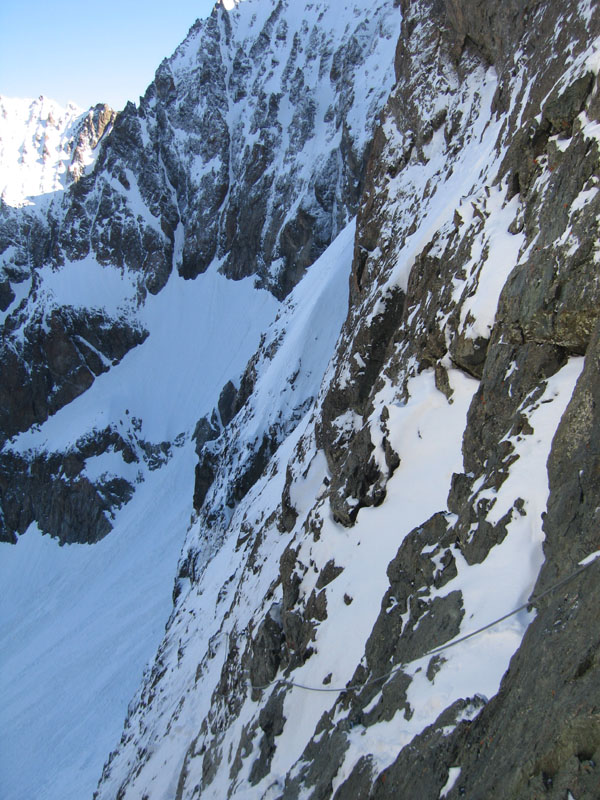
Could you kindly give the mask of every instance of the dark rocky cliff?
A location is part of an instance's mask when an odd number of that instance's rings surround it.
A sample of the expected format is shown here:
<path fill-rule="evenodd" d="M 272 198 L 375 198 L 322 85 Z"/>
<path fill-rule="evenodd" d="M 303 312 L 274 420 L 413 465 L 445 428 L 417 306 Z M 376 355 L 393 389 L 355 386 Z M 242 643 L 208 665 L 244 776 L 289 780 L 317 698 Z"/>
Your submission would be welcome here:
<path fill-rule="evenodd" d="M 526 513 L 515 491 L 514 506 L 499 522 L 489 523 L 489 487 L 501 487 L 519 456 L 513 442 L 532 434 L 525 412 L 540 398 L 547 381 L 573 356 L 585 355 L 585 367 L 554 439 L 548 462 L 549 496 L 543 524 L 545 562 L 533 592 L 534 596 L 577 570 L 579 560 L 598 549 L 595 431 L 598 318 L 597 271 L 599 146 L 595 133 L 600 86 L 584 60 L 600 24 L 597 14 L 584 15 L 576 3 L 491 4 L 462 2 L 403 4 L 403 31 L 397 54 L 398 85 L 391 98 L 383 128 L 376 134 L 358 226 L 349 316 L 337 363 L 352 363 L 356 351 L 367 364 L 345 388 L 331 384 L 324 402 L 321 435 L 333 475 L 332 510 L 344 524 L 351 524 L 360 506 L 381 503 L 388 474 L 374 464 L 372 440 L 364 428 L 379 423 L 377 397 L 390 377 L 400 395 L 411 369 L 435 368 L 438 388 L 451 396 L 445 370 L 452 365 L 480 379 L 463 436 L 465 473 L 453 475 L 446 514 L 437 514 L 409 535 L 388 568 L 390 587 L 353 682 L 365 683 L 457 634 L 455 598 L 448 594 L 445 608 L 436 600 L 437 625 L 412 633 L 434 606 L 425 596 L 454 577 L 456 551 L 471 564 L 481 563 L 505 536 L 512 516 Z M 465 707 L 448 708 L 381 773 L 372 757 L 364 755 L 334 793 L 336 798 L 437 796 L 485 798 L 596 798 L 599 784 L 598 642 L 594 632 L 598 567 L 592 568 L 536 605 L 536 614 L 496 696 L 473 718 L 444 733 Z M 450 225 L 430 231 L 402 291 L 389 278 L 407 235 L 416 227 L 427 197 L 416 197 L 402 215 L 397 191 L 408 191 L 396 177 L 410 171 L 411 160 L 427 164 L 427 145 L 436 131 L 443 131 L 447 159 L 443 169 L 450 175 L 456 153 L 469 145 L 468 116 L 453 109 L 471 75 L 493 67 L 498 76 L 490 121 L 503 120 L 496 143 L 474 186 L 470 225 L 458 208 Z M 377 685 L 341 697 L 319 726 L 318 745 L 308 745 L 302 768 L 281 796 L 300 797 L 300 786 L 309 784 L 311 797 L 330 797 L 346 732 L 356 725 L 368 728 L 404 709 L 407 718 L 412 712 L 406 696 L 410 678 L 399 671 L 383 690 Z M 477 285 L 477 274 L 468 274 L 477 233 L 487 224 L 489 194 L 500 191 L 504 203 L 517 199 L 510 233 L 523 236 L 519 260 L 501 291 L 494 323 L 487 336 L 465 335 L 464 305 Z M 349 438 L 335 428 L 336 416 L 349 405 L 365 421 L 360 434 Z M 419 552 L 425 543 L 445 554 L 441 576 Z M 565 74 L 559 54 L 570 48 L 576 67 Z M 457 87 L 441 109 L 436 101 L 443 86 Z M 468 281 L 461 297 L 451 290 L 457 278 Z M 461 767 L 457 780 L 448 787 L 449 767 Z M 420 609 L 407 602 L 420 585 Z M 376 325 L 371 322 L 374 302 L 381 309 Z M 389 473 L 400 459 L 387 457 Z M 482 260 L 495 256 L 484 248 Z M 409 623 L 399 621 L 409 611 Z"/>

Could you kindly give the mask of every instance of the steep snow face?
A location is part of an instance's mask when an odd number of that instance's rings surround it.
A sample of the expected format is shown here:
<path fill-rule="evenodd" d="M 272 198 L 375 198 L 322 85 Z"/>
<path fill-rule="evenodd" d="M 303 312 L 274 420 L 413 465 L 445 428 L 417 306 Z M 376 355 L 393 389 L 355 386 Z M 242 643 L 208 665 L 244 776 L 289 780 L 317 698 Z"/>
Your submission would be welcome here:
<path fill-rule="evenodd" d="M 148 476 L 143 488 L 116 521 L 115 532 L 96 546 L 72 545 L 63 548 L 32 526 L 14 547 L 4 544 L 0 568 L 3 596 L 0 606 L 0 669 L 7 682 L 2 691 L 1 725 L 7 737 L 0 756 L 2 795 L 17 800 L 79 800 L 91 797 L 107 754 L 119 737 L 127 707 L 142 678 L 145 664 L 153 657 L 164 634 L 164 627 L 172 602 L 172 585 L 185 529 L 191 512 L 191 501 L 171 504 L 172 496 L 192 496 L 194 448 L 180 449 L 168 465 Z M 108 457 L 102 465 L 87 465 L 106 472 L 112 467 Z"/>
<path fill-rule="evenodd" d="M 200 513 L 191 526 L 180 565 L 177 592 L 180 600 L 170 626 L 172 633 L 152 670 L 155 677 L 168 663 L 165 687 L 158 695 L 149 688 L 154 679 L 151 675 L 132 705 L 121 746 L 105 770 L 99 797 L 113 797 L 136 760 L 139 724 L 144 725 L 153 754 L 136 774 L 127 776 L 127 794 L 136 797 L 148 793 L 151 798 L 173 797 L 177 789 L 184 755 L 196 734 L 197 722 L 210 711 L 211 698 L 204 682 L 205 671 L 217 680 L 224 653 L 225 637 L 221 622 L 235 596 L 236 616 L 241 609 L 249 621 L 256 599 L 263 596 L 276 571 L 280 551 L 290 537 L 275 532 L 275 537 L 264 541 L 258 556 L 254 532 L 278 504 L 286 477 L 286 462 L 298 437 L 312 421 L 314 402 L 345 315 L 349 271 L 352 259 L 354 226 L 352 222 L 317 262 L 279 310 L 277 318 L 267 330 L 252 366 L 257 378 L 253 395 L 218 440 L 209 443 L 219 465 L 217 477 Z M 265 437 L 270 437 L 277 454 L 241 502 L 232 508 L 231 488 L 245 471 L 252 454 L 259 449 Z M 240 581 L 247 582 L 249 565 L 256 564 L 255 577 L 240 595 Z M 198 687 L 189 684 L 190 670 L 198 675 Z M 171 660 L 176 641 L 179 655 L 177 666 Z"/>
<path fill-rule="evenodd" d="M 393 82 L 393 56 L 400 16 L 390 1 L 373 9 L 363 2 L 332 11 L 328 5 L 282 5 L 270 23 L 273 6 L 248 0 L 225 17 L 222 11 L 198 26 L 170 62 L 161 67 L 138 116 L 131 107 L 102 131 L 110 140 L 100 163 L 82 169 L 76 194 L 43 198 L 26 217 L 7 214 L 4 262 L 10 295 L 1 316 L 7 324 L 5 344 L 28 364 L 23 383 L 35 372 L 31 344 L 39 338 L 52 392 L 48 419 L 27 420 L 3 449 L 9 483 L 18 475 L 39 477 L 14 492 L 17 527 L 24 493 L 30 496 L 35 520 L 3 561 L 8 592 L 3 611 L 7 634 L 26 618 L 28 635 L 7 640 L 5 668 L 13 677 L 1 718 L 12 743 L 4 772 L 14 797 L 78 798 L 92 787 L 110 744 L 115 744 L 129 698 L 145 663 L 155 650 L 170 607 L 175 565 L 192 511 L 194 432 L 198 419 L 211 416 L 224 384 L 238 379 L 279 307 L 272 295 L 255 287 L 252 278 L 228 282 L 227 252 L 235 245 L 241 254 L 252 234 L 263 266 L 269 259 L 253 226 L 241 219 L 260 194 L 279 228 L 304 208 L 299 239 L 291 226 L 286 234 L 291 255 L 301 248 L 303 232 L 321 226 L 320 240 L 306 250 L 302 271 L 348 221 L 357 202 L 364 153 L 375 118 Z M 214 449 L 224 448 L 223 467 L 212 490 L 212 505 L 227 519 L 233 514 L 230 473 L 249 474 L 266 436 L 269 456 L 305 415 L 316 394 L 345 314 L 354 229 L 348 226 L 326 260 L 317 263 L 264 338 L 257 369 L 256 398 Z M 74 546 L 67 553 L 39 535 L 38 527 L 67 539 L 83 529 L 91 508 L 101 521 L 97 530 L 113 532 L 98 549 Z M 198 216 L 223 232 L 223 244 L 211 251 L 210 267 L 190 244 Z M 223 540 L 223 527 L 204 531 L 199 522 L 190 541 L 200 571 Z M 158 237 L 170 248 L 156 296 L 146 293 L 145 268 Z M 232 204 L 212 209 L 209 198 L 224 163 Z M 193 283 L 183 282 L 171 267 L 182 267 L 187 258 L 201 262 L 202 272 Z M 268 170 L 259 186 L 253 165 L 268 132 L 274 133 L 265 158 Z M 46 188 L 63 188 L 75 161 L 64 138 L 61 183 Z M 282 94 L 284 99 L 275 116 L 263 121 L 264 99 Z M 139 263 L 127 246 L 137 225 L 142 230 Z M 19 237 L 27 229 L 39 248 L 32 261 Z M 85 681 L 86 665 L 106 663 L 107 642 L 113 643 L 110 662 Z M 172 70 L 174 102 L 163 93 L 162 74 Z M 37 598 L 59 591 L 60 604 L 39 605 Z M 61 406 L 61 382 L 79 386 Z M 65 250 L 58 263 L 48 263 L 57 241 Z M 221 167 L 211 144 L 227 145 Z M 112 342 L 123 335 L 126 343 L 115 355 Z M 8 492 L 3 496 L 5 521 L 10 518 Z M 32 729 L 36 705 L 46 710 Z M 23 713 L 22 697 L 31 696 L 30 712 Z M 46 244 L 44 223 L 53 221 L 53 229 Z M 252 265 L 234 273 L 237 278 L 256 270 Z M 222 113 L 228 129 L 224 137 L 218 123 Z M 185 594 L 187 578 L 181 576 L 177 588 Z M 36 768 L 25 765 L 33 748 Z M 209 54 L 217 74 L 206 72 Z M 211 52 L 212 36 L 219 41 L 218 51 Z M 225 95 L 215 94 L 225 77 Z M 143 332 L 129 342 L 128 330 Z"/>
<path fill-rule="evenodd" d="M 90 169 L 97 155 L 98 140 L 91 138 L 85 124 L 88 119 L 88 114 L 71 102 L 65 109 L 50 99 L 43 97 L 34 100 L 0 97 L 0 195 L 5 203 L 12 206 L 20 206 L 34 202 L 30 198 L 62 190 L 71 182 L 77 179 Z"/>
<path fill-rule="evenodd" d="M 355 225 L 350 224 L 281 308 L 268 292 L 254 289 L 250 280 L 231 282 L 211 270 L 191 284 L 174 277 L 164 291 L 143 309 L 149 339 L 86 393 L 38 429 L 19 436 L 11 446 L 26 452 L 39 448 L 62 448 L 116 419 L 121 435 L 133 441 L 144 431 L 166 446 L 150 462 L 140 443 L 137 462 L 124 463 L 122 451 L 110 450 L 86 460 L 83 473 L 106 484 L 115 475 L 128 477 L 137 487 L 133 500 L 114 515 L 112 534 L 93 547 L 73 545 L 63 550 L 33 527 L 2 555 L 1 578 L 5 591 L 2 606 L 2 671 L 8 680 L 0 716 L 10 741 L 0 757 L 5 788 L 15 800 L 35 797 L 45 800 L 89 797 L 107 754 L 117 741 L 127 706 L 141 680 L 141 670 L 157 649 L 172 601 L 173 579 L 192 508 L 195 451 L 192 435 L 198 416 L 212 413 L 223 383 L 237 376 L 258 344 L 259 331 L 265 328 L 253 401 L 214 445 L 222 449 L 222 471 L 210 497 L 212 509 L 227 508 L 230 475 L 242 472 L 245 459 L 265 434 L 279 427 L 285 436 L 303 419 L 316 395 L 345 315 Z M 220 587 L 226 582 L 232 562 L 219 530 L 209 531 L 196 522 L 189 536 L 199 554 L 196 570 L 201 570 L 218 551 L 218 562 L 210 562 L 211 586 Z M 183 723 L 166 736 L 162 727 L 178 690 L 155 699 L 168 705 L 157 719 L 155 737 L 167 761 L 157 778 L 158 796 L 171 796 L 181 756 L 177 747 Z M 205 619 L 206 630 L 186 654 L 201 654 L 219 621 Z M 83 300 L 76 284 L 53 287 L 63 300 Z M 274 499 L 282 486 L 265 478 L 256 491 Z M 195 701 L 180 709 L 183 716 L 199 714 Z M 216 597 L 207 589 L 207 610 Z M 103 298 L 98 286 L 94 293 L 98 302 Z M 178 586 L 185 596 L 190 586 Z M 277 320 L 268 325 L 279 307 Z"/>

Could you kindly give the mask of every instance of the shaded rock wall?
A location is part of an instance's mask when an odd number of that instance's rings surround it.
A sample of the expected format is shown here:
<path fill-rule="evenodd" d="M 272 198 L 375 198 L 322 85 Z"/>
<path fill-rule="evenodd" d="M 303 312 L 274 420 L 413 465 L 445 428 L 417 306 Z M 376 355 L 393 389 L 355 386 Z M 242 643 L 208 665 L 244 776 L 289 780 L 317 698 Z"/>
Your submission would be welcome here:
<path fill-rule="evenodd" d="M 439 230 L 415 260 L 407 285 L 405 308 L 412 320 L 413 340 L 401 344 L 385 366 L 397 381 L 412 353 L 423 366 L 437 366 L 440 388 L 444 391 L 443 368 L 451 363 L 482 379 L 470 409 L 463 445 L 466 475 L 455 475 L 448 503 L 458 520 L 452 524 L 437 516 L 416 532 L 419 550 L 428 542 L 448 555 L 434 581 L 431 561 L 415 562 L 409 535 L 388 570 L 390 591 L 365 652 L 367 672 L 357 673 L 361 681 L 413 656 L 413 617 L 433 606 L 409 606 L 402 598 L 414 591 L 419 574 L 436 586 L 453 577 L 455 542 L 469 563 L 480 563 L 504 536 L 510 516 L 493 525 L 487 521 L 486 489 L 502 486 L 516 457 L 509 437 L 529 435 L 523 412 L 570 356 L 585 355 L 585 369 L 555 437 L 548 465 L 550 492 L 544 523 L 546 559 L 534 595 L 574 571 L 580 559 L 598 549 L 600 540 L 594 528 L 598 498 L 588 482 L 596 456 L 594 410 L 598 300 L 596 293 L 597 190 L 600 166 L 597 140 L 584 130 L 588 121 L 596 119 L 597 78 L 583 68 L 558 81 L 560 68 L 550 49 L 569 43 L 576 53 L 584 51 L 598 31 L 599 19 L 585 20 L 575 5 L 517 4 L 492 9 L 488 4 L 446 3 L 448 55 L 460 75 L 475 58 L 494 65 L 499 76 L 493 107 L 507 114 L 497 145 L 508 149 L 497 170 L 489 173 L 490 186 L 498 183 L 507 201 L 518 194 L 517 214 L 509 230 L 524 237 L 519 261 L 502 289 L 493 327 L 488 336 L 466 338 L 460 329 L 461 309 L 450 300 L 449 282 L 465 274 L 473 244 L 473 227 L 484 224 L 486 203 L 467 231 L 459 210 L 445 235 Z M 437 797 L 447 782 L 450 766 L 462 767 L 455 785 L 444 796 L 527 798 L 596 796 L 598 746 L 597 693 L 592 687 L 598 662 L 593 617 L 597 567 L 593 567 L 568 586 L 542 601 L 497 695 L 472 722 L 454 723 L 451 736 L 439 736 L 449 719 L 450 709 L 398 756 L 394 764 L 379 775 L 370 757 L 357 762 L 351 776 L 335 791 L 335 797 Z M 374 189 L 361 211 L 353 282 L 354 320 L 363 319 L 370 274 L 376 282 L 384 268 L 391 239 L 381 233 L 390 219 L 381 211 L 398 167 L 389 168 L 390 147 L 379 150 Z M 403 121 L 401 114 L 412 105 L 400 86 L 399 112 L 393 98 L 389 106 L 402 134 L 409 127 L 411 149 L 428 136 L 426 119 Z M 364 713 L 379 691 L 374 687 L 356 699 L 339 701 L 336 720 L 345 707 L 348 719 L 369 728 L 374 712 Z M 410 60 L 410 23 L 420 12 L 404 5 L 405 40 L 399 49 L 399 75 L 415 77 L 418 71 Z M 436 609 L 435 633 L 420 627 L 424 651 L 454 635 L 444 621 L 447 613 Z M 310 797 L 329 797 L 333 768 L 322 777 L 305 771 L 301 780 L 315 786 Z M 339 721 L 329 726 L 328 750 L 305 754 L 329 762 L 338 750 Z M 377 709 L 402 710 L 402 690 L 392 702 L 384 689 Z M 427 11 L 443 25 L 444 9 L 438 4 Z M 518 60 L 526 78 L 515 81 L 511 66 Z M 358 457 L 367 481 L 369 472 L 365 457 Z M 292 782 L 282 796 L 297 796 Z M 459 127 L 452 135 L 465 142 Z M 390 195 L 386 206 L 396 212 Z"/>
<path fill-rule="evenodd" d="M 50 308 L 25 321 L 11 317 L 10 323 L 21 335 L 16 345 L 7 335 L 0 349 L 0 428 L 3 440 L 44 421 L 51 415 L 88 389 L 96 377 L 120 362 L 127 352 L 145 340 L 147 333 L 137 325 L 122 319 L 112 319 L 98 311 L 84 311 L 67 307 Z"/>

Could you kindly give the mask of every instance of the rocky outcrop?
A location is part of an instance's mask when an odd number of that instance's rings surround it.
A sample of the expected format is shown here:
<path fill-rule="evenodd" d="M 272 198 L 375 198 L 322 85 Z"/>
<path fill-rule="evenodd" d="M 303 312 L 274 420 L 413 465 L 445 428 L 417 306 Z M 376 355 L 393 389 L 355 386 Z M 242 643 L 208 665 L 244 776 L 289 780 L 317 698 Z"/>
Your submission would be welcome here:
<path fill-rule="evenodd" d="M 25 321 L 16 315 L 10 318 L 4 329 L 4 340 L 0 349 L 0 429 L 3 440 L 44 421 L 89 388 L 96 377 L 120 362 L 127 352 L 145 340 L 148 332 L 124 319 L 112 319 L 98 311 L 59 307 L 46 309 Z"/>
<path fill-rule="evenodd" d="M 16 313 L 5 322 L 3 343 L 0 349 L 0 429 L 4 447 L 0 454 L 1 485 L 0 490 L 0 540 L 11 542 L 35 520 L 43 531 L 51 533 L 62 542 L 95 542 L 111 531 L 110 519 L 114 511 L 130 499 L 133 489 L 125 478 L 114 475 L 95 485 L 81 473 L 87 457 L 101 454 L 114 444 L 103 432 L 82 443 L 77 441 L 68 452 L 22 453 L 19 449 L 13 450 L 7 440 L 44 422 L 87 390 L 97 377 L 119 363 L 127 352 L 145 340 L 148 333 L 139 326 L 123 319 L 112 319 L 98 311 L 51 306 L 25 321 Z M 138 460 L 121 441 L 130 460 Z"/>
<path fill-rule="evenodd" d="M 182 441 L 152 443 L 142 438 L 140 419 L 132 418 L 128 427 L 114 425 L 83 435 L 65 450 L 31 449 L 15 450 L 5 447 L 0 454 L 0 485 L 1 513 L 0 541 L 14 543 L 19 535 L 24 533 L 35 522 L 43 533 L 49 533 L 62 544 L 93 544 L 111 532 L 115 515 L 132 497 L 145 469 L 152 471 L 163 467 L 172 457 L 174 450 L 182 445 Z M 106 467 L 98 469 L 104 458 Z"/>
<path fill-rule="evenodd" d="M 77 182 L 85 173 L 90 164 L 89 153 L 95 151 L 104 137 L 110 133 L 117 113 L 105 104 L 98 104 L 88 111 L 80 125 L 80 128 L 68 171 L 69 181 Z"/>
<path fill-rule="evenodd" d="M 123 478 L 111 477 L 95 485 L 82 471 L 85 464 L 84 456 L 79 449 L 65 454 L 48 454 L 35 458 L 25 458 L 10 454 L 4 455 L 0 461 L 0 489 L 2 500 L 2 518 L 3 526 L 0 532 L 0 541 L 16 543 L 16 534 L 23 534 L 32 522 L 37 522 L 41 530 L 50 531 L 63 544 L 79 543 L 92 544 L 107 535 L 112 529 L 110 518 L 113 513 L 131 498 L 134 488 Z M 92 454 L 97 455 L 107 450 L 101 447 Z"/>

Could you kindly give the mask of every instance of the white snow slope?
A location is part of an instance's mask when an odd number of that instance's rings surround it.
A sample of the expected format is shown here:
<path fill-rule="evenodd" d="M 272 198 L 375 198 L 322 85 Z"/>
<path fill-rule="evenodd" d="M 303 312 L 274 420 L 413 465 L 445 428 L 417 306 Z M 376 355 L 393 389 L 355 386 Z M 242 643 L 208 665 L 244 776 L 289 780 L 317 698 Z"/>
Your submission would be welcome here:
<path fill-rule="evenodd" d="M 71 102 L 65 109 L 51 99 L 41 96 L 36 99 L 11 98 L 0 96 L 0 195 L 5 203 L 14 207 L 32 203 L 30 198 L 64 189 L 69 181 L 69 171 L 81 128 L 87 113 Z M 85 168 L 92 166 L 96 153 L 90 149 L 82 154 Z"/>
<path fill-rule="evenodd" d="M 192 436 L 197 419 L 213 411 L 225 382 L 237 381 L 280 306 L 271 294 L 255 288 L 252 278 L 233 283 L 220 275 L 218 261 L 192 283 L 173 275 L 162 292 L 139 303 L 137 277 L 89 258 L 36 271 L 36 301 L 48 315 L 54 307 L 94 308 L 144 326 L 150 336 L 81 396 L 39 426 L 15 437 L 6 447 L 17 453 L 60 451 L 110 425 L 135 446 L 140 462 L 126 464 L 118 451 L 87 459 L 84 474 L 93 480 L 124 477 L 136 487 L 133 500 L 110 520 L 115 530 L 97 546 L 60 547 L 32 525 L 14 547 L 3 547 L 0 565 L 0 725 L 4 739 L 0 754 L 0 795 L 15 800 L 79 800 L 92 794 L 108 751 L 117 743 L 128 703 L 160 641 L 171 608 L 173 580 L 192 511 L 195 454 Z M 320 267 L 315 264 L 303 288 L 270 334 L 272 340 L 287 335 L 290 340 L 259 385 L 261 401 L 273 416 L 257 425 L 287 424 L 295 409 L 303 409 L 316 394 L 345 314 L 354 227 L 351 223 Z M 65 111 L 45 97 L 35 101 L 0 99 L 0 170 L 3 200 L 10 205 L 31 205 L 36 196 L 64 190 L 83 112 L 71 104 Z M 388 2 L 384 21 L 369 23 L 369 2 L 347 3 L 342 14 L 327 3 L 307 5 L 306 14 L 292 3 L 289 23 L 300 37 L 308 22 L 329 32 L 330 46 L 323 63 L 364 18 L 355 34 L 374 44 L 367 68 L 357 76 L 354 89 L 371 111 L 365 119 L 362 102 L 348 110 L 356 142 L 362 148 L 393 76 L 392 61 L 399 19 Z M 249 46 L 270 12 L 270 2 L 249 1 L 231 6 L 237 47 Z M 171 64 L 177 80 L 183 84 L 195 67 L 197 31 L 178 50 Z M 152 470 L 138 441 L 169 445 L 162 468 Z M 249 117 L 239 103 L 230 121 L 243 147 L 250 141 Z M 298 186 L 307 178 L 303 171 L 322 155 L 319 136 L 308 143 L 299 164 Z M 15 300 L 2 316 L 3 320 L 34 290 L 30 280 L 18 284 Z M 213 164 L 189 164 L 189 153 L 182 156 L 199 182 L 212 172 Z M 319 119 L 337 98 L 331 88 L 317 98 Z M 139 196 L 131 194 L 132 211 L 156 224 Z M 278 87 L 286 61 L 276 69 L 266 78 L 272 91 Z M 301 365 L 305 372 L 285 393 L 280 387 Z M 286 129 L 294 109 L 286 103 L 281 121 Z M 284 156 L 286 142 L 274 171 L 288 171 Z M 181 231 L 176 231 L 175 265 L 181 256 Z M 317 84 L 319 65 L 312 62 L 310 80 Z M 37 198 L 37 207 L 43 212 L 47 198 Z M 185 152 L 185 141 L 174 143 Z"/>

